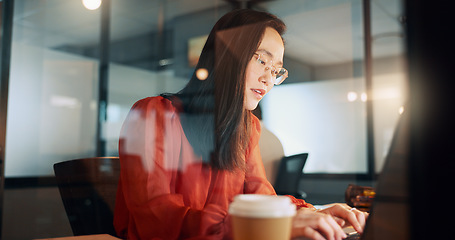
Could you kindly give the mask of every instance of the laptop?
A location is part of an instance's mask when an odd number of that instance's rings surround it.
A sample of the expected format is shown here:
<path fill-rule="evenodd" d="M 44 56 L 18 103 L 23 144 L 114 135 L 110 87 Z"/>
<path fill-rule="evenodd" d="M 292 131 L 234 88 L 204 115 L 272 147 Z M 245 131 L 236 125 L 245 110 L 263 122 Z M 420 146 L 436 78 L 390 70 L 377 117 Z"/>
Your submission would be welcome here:
<path fill-rule="evenodd" d="M 409 218 L 410 211 L 409 206 L 409 188 L 408 151 L 410 124 L 410 118 L 408 112 L 405 111 L 401 116 L 394 134 L 392 142 L 382 171 L 379 176 L 376 186 L 376 194 L 370 212 L 370 214 L 365 225 L 364 233 L 361 235 L 354 231 L 344 230 L 347 232 L 349 240 L 354 240 L 358 239 L 363 240 L 383 239 L 392 240 L 405 240 L 410 239 Z"/>

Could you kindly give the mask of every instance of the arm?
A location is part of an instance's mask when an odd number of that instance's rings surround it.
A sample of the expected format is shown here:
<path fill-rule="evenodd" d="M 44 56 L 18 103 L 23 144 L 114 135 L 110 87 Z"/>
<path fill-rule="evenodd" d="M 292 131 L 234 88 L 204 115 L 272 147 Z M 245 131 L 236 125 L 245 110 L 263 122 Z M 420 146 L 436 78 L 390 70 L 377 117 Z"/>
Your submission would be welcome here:
<path fill-rule="evenodd" d="M 343 220 L 337 217 L 331 217 L 334 216 L 344 216 L 345 212 L 338 208 L 333 208 L 329 214 L 328 209 L 318 213 L 312 204 L 307 203 L 302 199 L 296 199 L 295 197 L 288 195 L 299 210 L 293 220 L 292 229 L 292 237 L 304 237 L 312 239 L 341 239 L 346 237 L 340 225 L 344 224 Z M 253 129 L 250 144 L 251 151 L 247 155 L 247 168 L 245 180 L 245 193 L 270 194 L 276 194 L 271 184 L 267 181 L 263 164 L 261 158 L 258 144 L 257 144 L 260 134 L 260 127 L 259 120 L 253 116 Z"/>
<path fill-rule="evenodd" d="M 306 203 L 303 199 L 297 199 L 294 197 L 289 195 L 289 196 L 298 209 L 297 214 L 294 218 L 292 225 L 292 238 L 303 237 L 311 239 L 335 239 L 339 240 L 346 237 L 346 236 L 341 227 L 345 223 L 341 219 L 332 217 L 331 214 L 326 214 L 322 212 L 317 212 L 315 208 L 310 204 Z M 245 180 L 245 193 L 275 194 L 272 186 L 267 182 L 258 150 L 255 155 L 248 158 L 251 164 L 247 164 L 247 176 Z M 336 209 L 338 214 L 339 209 Z"/>
<path fill-rule="evenodd" d="M 187 169 L 182 169 L 180 158 L 181 143 L 180 138 L 180 127 L 169 101 L 159 98 L 154 98 L 139 101 L 132 109 L 124 125 L 119 149 L 121 164 L 121 179 L 118 199 L 123 198 L 125 211 L 116 211 L 116 217 L 121 218 L 127 222 L 128 238 L 153 239 L 151 238 L 168 239 L 188 238 L 200 234 L 204 230 L 201 223 L 203 219 L 211 219 L 215 210 L 210 206 L 198 208 L 193 208 L 186 202 L 184 193 L 179 190 L 182 184 L 180 181 L 182 172 Z M 117 231 L 122 231 L 121 227 L 117 227 Z M 204 224 L 211 221 L 206 220 Z"/>

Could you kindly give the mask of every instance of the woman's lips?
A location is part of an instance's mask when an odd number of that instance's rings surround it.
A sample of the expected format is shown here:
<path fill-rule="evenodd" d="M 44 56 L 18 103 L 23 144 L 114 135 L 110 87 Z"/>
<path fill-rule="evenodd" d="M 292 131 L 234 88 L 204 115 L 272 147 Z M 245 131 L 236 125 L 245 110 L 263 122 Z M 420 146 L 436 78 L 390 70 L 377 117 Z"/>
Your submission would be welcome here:
<path fill-rule="evenodd" d="M 260 99 L 265 95 L 266 91 L 263 89 L 251 89 L 251 90 L 255 95 L 258 99 Z"/>

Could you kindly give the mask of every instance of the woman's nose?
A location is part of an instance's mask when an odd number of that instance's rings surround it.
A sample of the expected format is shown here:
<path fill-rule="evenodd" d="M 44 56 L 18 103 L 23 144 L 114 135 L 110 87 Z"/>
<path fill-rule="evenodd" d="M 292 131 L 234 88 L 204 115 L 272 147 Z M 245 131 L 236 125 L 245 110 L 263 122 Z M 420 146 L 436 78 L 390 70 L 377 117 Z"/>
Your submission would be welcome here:
<path fill-rule="evenodd" d="M 263 74 L 260 78 L 260 80 L 261 82 L 267 84 L 265 85 L 274 84 L 273 79 L 273 78 L 270 68 L 266 68 Z"/>

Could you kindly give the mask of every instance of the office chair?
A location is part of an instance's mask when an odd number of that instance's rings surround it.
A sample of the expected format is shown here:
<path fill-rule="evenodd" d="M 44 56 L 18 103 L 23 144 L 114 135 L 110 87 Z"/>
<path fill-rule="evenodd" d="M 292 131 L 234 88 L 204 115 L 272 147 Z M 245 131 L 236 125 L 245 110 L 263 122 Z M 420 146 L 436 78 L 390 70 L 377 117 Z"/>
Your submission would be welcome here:
<path fill-rule="evenodd" d="M 93 158 L 78 159 L 55 163 L 54 166 L 54 171 L 62 200 L 74 235 L 76 236 L 94 234 L 108 234 L 116 236 L 113 224 L 113 214 L 120 170 L 120 165 L 118 157 L 97 157 Z"/>
<path fill-rule="evenodd" d="M 290 156 L 285 156 L 281 159 L 276 180 L 274 186 L 275 190 L 278 195 L 291 195 L 297 198 L 301 198 L 302 199 L 306 198 L 306 193 L 302 191 L 298 188 L 301 177 L 303 173 L 303 169 L 308 157 L 308 153 L 303 153 Z"/>

